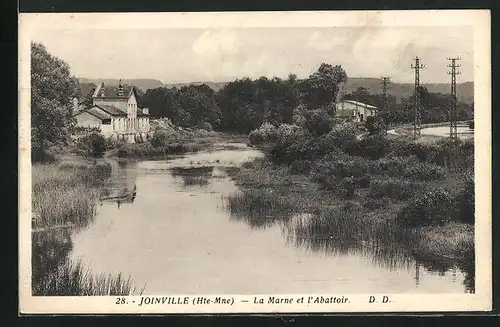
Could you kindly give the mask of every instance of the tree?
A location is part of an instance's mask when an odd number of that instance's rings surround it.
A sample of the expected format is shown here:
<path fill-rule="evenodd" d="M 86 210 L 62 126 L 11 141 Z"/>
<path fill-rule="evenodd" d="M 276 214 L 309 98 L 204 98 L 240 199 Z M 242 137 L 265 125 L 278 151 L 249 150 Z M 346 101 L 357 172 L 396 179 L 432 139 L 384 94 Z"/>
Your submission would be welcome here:
<path fill-rule="evenodd" d="M 326 106 L 335 101 L 339 89 L 338 84 L 347 81 L 347 75 L 340 65 L 333 66 L 329 64 L 322 63 L 316 72 L 310 75 L 309 78 L 302 83 L 301 92 L 303 101 L 309 109 L 316 109 L 320 107 Z"/>
<path fill-rule="evenodd" d="M 73 122 L 72 97 L 77 94 L 77 80 L 70 73 L 69 65 L 60 59 L 55 57 L 48 53 L 44 45 L 39 43 L 31 43 L 31 131 L 32 139 L 31 144 L 33 161 L 40 161 L 48 159 L 50 156 L 48 151 L 51 147 L 67 144 Z"/>

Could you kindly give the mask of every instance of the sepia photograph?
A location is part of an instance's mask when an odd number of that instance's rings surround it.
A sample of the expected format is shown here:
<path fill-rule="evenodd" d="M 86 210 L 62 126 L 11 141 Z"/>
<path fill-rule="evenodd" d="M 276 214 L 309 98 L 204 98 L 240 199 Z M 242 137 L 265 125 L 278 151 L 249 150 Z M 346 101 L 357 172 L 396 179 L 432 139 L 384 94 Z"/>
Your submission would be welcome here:
<path fill-rule="evenodd" d="M 231 13 L 20 14 L 20 108 L 20 308 L 23 313 L 309 312 L 490 310 L 491 306 L 491 132 L 489 11 L 474 10 L 439 11 Z"/>

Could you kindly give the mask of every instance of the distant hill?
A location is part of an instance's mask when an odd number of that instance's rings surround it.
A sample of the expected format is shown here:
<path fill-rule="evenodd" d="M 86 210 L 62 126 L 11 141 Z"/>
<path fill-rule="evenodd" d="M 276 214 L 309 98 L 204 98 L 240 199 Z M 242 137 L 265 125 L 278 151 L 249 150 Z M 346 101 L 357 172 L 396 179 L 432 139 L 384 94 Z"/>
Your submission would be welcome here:
<path fill-rule="evenodd" d="M 188 83 L 175 83 L 165 84 L 166 87 L 171 88 L 175 87 L 180 88 L 184 86 L 193 85 L 200 85 L 205 84 L 211 88 L 215 91 L 218 91 L 224 87 L 228 82 L 192 82 Z"/>
<path fill-rule="evenodd" d="M 162 87 L 166 86 L 160 81 L 155 79 L 122 79 L 122 84 L 133 85 L 145 91 L 148 89 Z M 103 81 L 105 85 L 118 85 L 120 79 L 99 79 L 79 78 L 79 83 L 100 85 Z"/>
<path fill-rule="evenodd" d="M 376 94 L 381 93 L 381 80 L 376 78 L 348 78 L 345 88 L 345 93 L 351 93 L 359 87 L 364 87 L 372 94 Z M 413 94 L 414 84 L 410 83 L 390 83 L 388 89 L 388 93 L 393 96 L 398 100 L 403 97 L 408 97 Z M 457 96 L 458 100 L 470 103 L 474 101 L 474 86 L 473 82 L 457 83 Z M 450 84 L 446 83 L 422 83 L 421 85 L 427 88 L 430 93 L 443 93 L 445 94 L 450 93 Z"/>

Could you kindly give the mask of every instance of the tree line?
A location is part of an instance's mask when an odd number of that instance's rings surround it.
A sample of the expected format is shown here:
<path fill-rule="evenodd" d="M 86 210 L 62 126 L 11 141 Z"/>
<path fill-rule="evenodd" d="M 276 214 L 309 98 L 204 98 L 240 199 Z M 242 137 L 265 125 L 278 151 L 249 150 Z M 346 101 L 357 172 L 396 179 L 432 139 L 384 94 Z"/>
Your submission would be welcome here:
<path fill-rule="evenodd" d="M 314 132 L 320 132 L 328 129 L 332 118 L 335 114 L 335 106 L 339 93 L 339 84 L 347 82 L 347 74 L 341 66 L 322 63 L 317 70 L 304 79 L 298 79 L 296 75 L 290 74 L 286 79 L 261 77 L 257 79 L 243 78 L 227 83 L 220 91 L 215 91 L 206 85 L 190 85 L 179 88 L 171 88 L 161 87 L 138 92 L 138 106 L 149 108 L 152 118 L 167 117 L 175 124 L 185 127 L 192 127 L 209 122 L 216 130 L 243 133 L 247 133 L 267 122 L 276 126 L 284 123 L 301 125 Z M 72 76 L 68 64 L 48 53 L 44 45 L 33 42 L 31 46 L 32 120 L 32 152 L 34 160 L 40 160 L 47 155 L 47 148 L 66 144 L 74 124 L 71 99 L 75 96 L 79 96 L 84 106 L 91 106 L 93 90 L 87 90 L 83 95 L 76 78 Z M 421 86 L 422 123 L 444 121 L 448 120 L 449 95 L 429 92 Z M 413 121 L 413 96 L 398 102 L 393 96 L 387 96 L 387 111 L 381 112 L 381 116 L 388 122 L 407 123 Z M 343 98 L 356 100 L 382 108 L 384 100 L 380 94 L 371 94 L 365 89 L 359 88 L 350 94 L 346 94 Z M 473 115 L 473 106 L 459 101 L 458 105 L 459 119 L 471 119 Z"/>

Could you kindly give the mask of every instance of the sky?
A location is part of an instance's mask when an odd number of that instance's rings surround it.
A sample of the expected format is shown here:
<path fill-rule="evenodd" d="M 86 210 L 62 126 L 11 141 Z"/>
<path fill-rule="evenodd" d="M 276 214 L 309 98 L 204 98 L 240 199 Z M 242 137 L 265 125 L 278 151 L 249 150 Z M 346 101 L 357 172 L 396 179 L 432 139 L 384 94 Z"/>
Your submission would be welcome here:
<path fill-rule="evenodd" d="M 34 41 L 43 43 L 49 52 L 67 62 L 73 74 L 79 77 L 94 78 L 144 78 L 157 79 L 165 83 L 173 83 L 203 81 L 225 82 L 244 77 L 257 78 L 261 76 L 286 78 L 291 72 L 301 78 L 305 78 L 316 70 L 322 62 L 342 66 L 349 77 L 374 77 L 389 76 L 393 82 L 413 82 L 414 71 L 410 67 L 416 55 L 426 67 L 421 72 L 421 83 L 448 83 L 450 79 L 447 57 L 461 57 L 461 74 L 457 78 L 457 82 L 472 81 L 474 68 L 473 55 L 473 27 L 339 27 L 317 28 L 244 28 L 210 29 L 112 30 L 41 30 L 34 37 Z"/>

